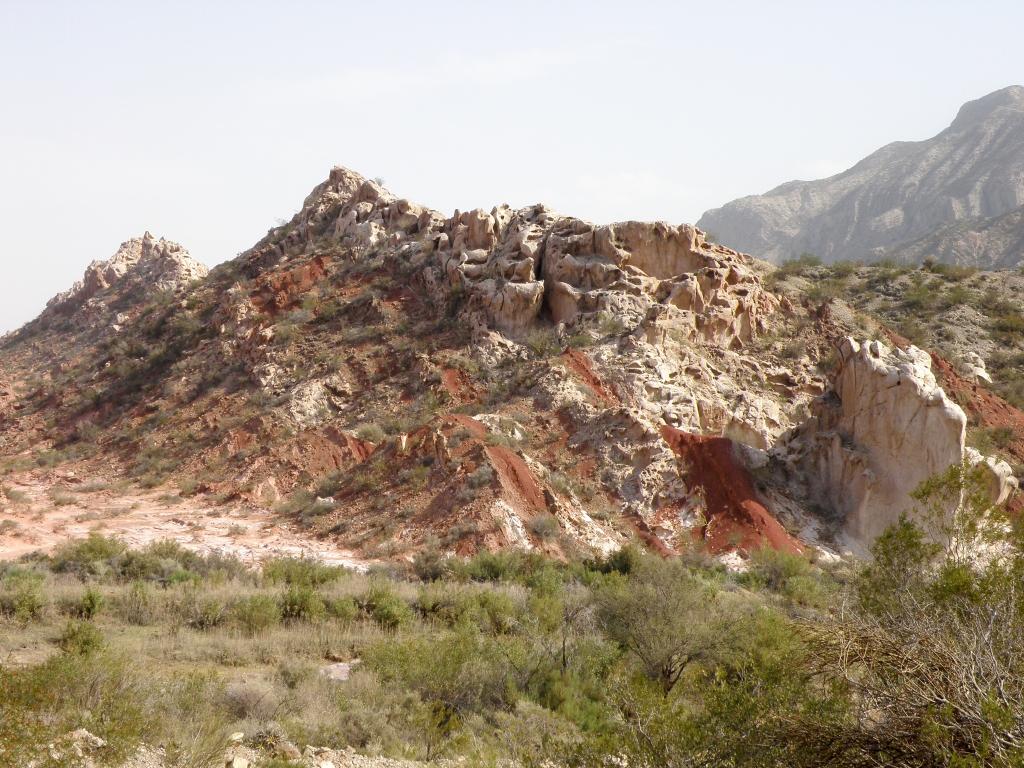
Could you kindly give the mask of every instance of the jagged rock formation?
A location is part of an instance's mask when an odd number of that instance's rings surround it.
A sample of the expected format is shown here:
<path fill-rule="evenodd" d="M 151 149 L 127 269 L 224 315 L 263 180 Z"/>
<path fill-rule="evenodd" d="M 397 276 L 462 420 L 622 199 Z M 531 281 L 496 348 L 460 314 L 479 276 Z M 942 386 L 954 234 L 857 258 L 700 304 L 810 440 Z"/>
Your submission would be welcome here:
<path fill-rule="evenodd" d="M 742 198 L 705 213 L 697 224 L 723 242 L 777 262 L 808 251 L 830 262 L 845 259 L 875 259 L 890 253 L 909 259 L 924 255 L 988 266 L 1017 263 L 1023 256 L 1018 247 L 1023 233 L 1018 227 L 1019 213 L 997 224 L 976 221 L 1002 216 L 1024 205 L 1024 86 L 1011 86 L 964 105 L 951 125 L 935 137 L 920 142 L 897 142 L 883 147 L 848 170 L 825 180 L 788 182 L 763 195 Z M 984 233 L 1006 244 L 994 254 L 978 249 L 979 237 L 972 233 Z M 946 225 L 972 220 L 966 232 Z"/>
<path fill-rule="evenodd" d="M 800 427 L 784 446 L 789 464 L 799 466 L 808 478 L 811 496 L 837 513 L 850 540 L 865 548 L 903 515 L 914 517 L 915 504 L 911 495 L 922 482 L 965 460 L 984 463 L 991 471 L 993 503 L 1003 503 L 1015 482 L 1006 464 L 965 449 L 966 414 L 943 391 L 932 372 L 930 355 L 914 347 L 892 349 L 878 341 L 860 343 L 848 337 L 839 348 L 840 363 L 830 391 L 817 402 L 812 419 Z"/>
<path fill-rule="evenodd" d="M 436 291 L 460 290 L 468 293 L 483 310 L 490 325 L 507 333 L 522 332 L 545 310 L 555 323 L 573 323 L 579 316 L 610 312 L 635 325 L 649 314 L 671 315 L 692 340 L 700 339 L 729 347 L 749 342 L 776 306 L 737 251 L 706 242 L 703 232 L 689 225 L 631 222 L 600 226 L 557 214 L 540 205 L 513 211 L 508 206 L 459 212 L 447 219 L 437 212 L 400 199 L 348 169 L 334 168 L 329 179 L 312 192 L 295 218 L 280 231 L 274 231 L 250 252 L 249 260 L 267 266 L 298 250 L 306 252 L 324 239 L 370 250 L 386 244 L 400 247 L 400 256 L 426 268 L 428 284 Z"/>
<path fill-rule="evenodd" d="M 451 554 L 512 547 L 563 555 L 576 549 L 608 551 L 635 537 L 667 555 L 701 542 L 715 555 L 770 546 L 796 551 L 808 542 L 808 496 L 848 514 L 850 535 L 865 542 L 887 524 L 883 514 L 907 507 L 916 479 L 964 454 L 962 428 L 915 412 L 934 386 L 916 353 L 849 354 L 829 395 L 826 368 L 846 312 L 823 312 L 774 295 L 760 279 L 770 266 L 708 240 L 696 226 L 633 222 L 596 225 L 536 206 L 457 211 L 450 217 L 403 199 L 349 169 L 337 168 L 306 199 L 300 211 L 236 259 L 207 274 L 178 246 L 148 237 L 126 243 L 112 261 L 91 266 L 81 285 L 53 302 L 41 319 L 3 340 L 0 356 L 0 451 L 8 455 L 60 454 L 83 475 L 115 470 L 150 488 L 180 484 L 182 492 L 266 508 L 353 553 L 406 558 L 433 542 Z M 903 399 L 865 384 L 890 373 L 867 374 L 876 359 L 879 369 L 906 366 L 920 393 L 908 385 Z M 814 480 L 805 496 L 771 458 L 782 440 L 791 469 Z M 918 468 L 894 480 L 884 473 L 907 461 Z M 869 421 L 855 414 L 861 400 L 877 409 Z M 974 360 L 973 377 L 984 382 L 983 365 Z M 1000 496 L 1009 478 L 993 480 Z"/>
<path fill-rule="evenodd" d="M 83 310 L 95 310 L 95 303 L 99 294 L 117 286 L 123 295 L 129 290 L 125 283 L 132 283 L 131 290 L 142 286 L 152 292 L 176 290 L 207 276 L 208 270 L 204 265 L 193 259 L 181 245 L 161 238 L 157 240 L 148 230 L 141 238 L 134 238 L 124 242 L 109 260 L 92 262 L 86 270 L 84 276 L 67 291 L 59 294 L 49 301 L 43 317 L 61 314 L 66 315 Z"/>

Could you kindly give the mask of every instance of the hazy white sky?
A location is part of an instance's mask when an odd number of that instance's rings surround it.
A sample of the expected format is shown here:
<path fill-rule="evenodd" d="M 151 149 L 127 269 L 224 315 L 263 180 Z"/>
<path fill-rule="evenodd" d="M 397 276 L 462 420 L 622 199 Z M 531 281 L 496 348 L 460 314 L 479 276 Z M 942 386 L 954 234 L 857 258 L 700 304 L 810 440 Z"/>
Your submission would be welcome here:
<path fill-rule="evenodd" d="M 147 230 L 180 242 L 210 265 L 234 256 L 299 207 L 304 196 L 338 163 L 380 178 L 397 194 L 443 210 L 543 201 L 565 212 L 600 221 L 630 218 L 694 221 L 706 209 L 791 179 L 831 175 L 891 140 L 927 138 L 947 126 L 962 102 L 1024 79 L 1024 2 L 935 0 L 627 2 L 378 2 L 223 2 L 0 0 L 0 333 L 33 317 L 49 296 L 67 287 L 92 259 L 108 258 L 123 240 Z"/>

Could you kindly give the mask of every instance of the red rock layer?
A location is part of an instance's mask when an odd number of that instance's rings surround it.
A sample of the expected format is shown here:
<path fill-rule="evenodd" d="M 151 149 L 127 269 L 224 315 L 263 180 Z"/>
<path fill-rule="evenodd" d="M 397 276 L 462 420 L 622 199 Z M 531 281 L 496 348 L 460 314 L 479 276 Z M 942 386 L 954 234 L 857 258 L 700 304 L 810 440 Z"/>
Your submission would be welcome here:
<path fill-rule="evenodd" d="M 707 522 L 703 531 L 703 537 L 709 551 L 715 554 L 736 550 L 748 552 L 767 546 L 786 552 L 797 553 L 802 549 L 757 497 L 751 475 L 735 458 L 733 442 L 724 437 L 694 435 L 664 425 L 661 431 L 669 446 L 685 461 L 688 485 L 702 490 L 706 507 Z"/>

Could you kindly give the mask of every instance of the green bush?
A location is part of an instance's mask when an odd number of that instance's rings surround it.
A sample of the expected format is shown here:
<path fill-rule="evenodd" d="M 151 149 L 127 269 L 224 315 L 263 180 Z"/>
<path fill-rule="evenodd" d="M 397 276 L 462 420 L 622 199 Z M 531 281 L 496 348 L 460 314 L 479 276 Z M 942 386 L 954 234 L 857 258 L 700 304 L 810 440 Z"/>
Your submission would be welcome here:
<path fill-rule="evenodd" d="M 84 620 L 92 620 L 98 616 L 104 604 L 105 600 L 102 594 L 94 588 L 90 586 L 82 595 L 71 607 L 71 614 L 77 618 Z"/>
<path fill-rule="evenodd" d="M 131 584 L 126 591 L 122 592 L 117 602 L 117 608 L 124 621 L 130 624 L 141 626 L 149 625 L 153 620 L 153 599 L 150 587 L 145 582 L 137 581 Z"/>
<path fill-rule="evenodd" d="M 59 573 L 72 573 L 81 577 L 104 575 L 109 571 L 114 561 L 126 551 L 126 544 L 114 538 L 109 538 L 97 533 L 90 533 L 88 537 L 82 540 L 66 542 L 58 547 L 51 557 L 51 569 Z"/>
<path fill-rule="evenodd" d="M 195 630 L 204 631 L 212 629 L 222 625 L 228 617 L 228 611 L 223 601 L 218 597 L 199 594 L 195 589 L 189 589 L 183 597 L 179 610 L 187 626 Z"/>
<path fill-rule="evenodd" d="M 288 557 L 270 559 L 264 563 L 262 569 L 262 575 L 265 583 L 272 584 L 300 585 L 318 587 L 335 581 L 347 575 L 348 571 L 342 567 L 325 565 L 313 559 Z"/>
<path fill-rule="evenodd" d="M 447 560 L 441 550 L 439 543 L 435 540 L 430 540 L 424 548 L 413 557 L 412 570 L 416 577 L 422 581 L 433 581 L 443 578 L 448 572 L 448 565 Z"/>
<path fill-rule="evenodd" d="M 84 656 L 95 653 L 104 647 L 105 641 L 102 632 L 90 621 L 71 621 L 66 626 L 59 639 L 58 644 L 65 653 Z"/>
<path fill-rule="evenodd" d="M 0 583 L 0 613 L 12 618 L 22 625 L 38 620 L 42 617 L 47 604 L 43 591 L 43 575 L 23 569 L 17 569 L 7 573 Z"/>
<path fill-rule="evenodd" d="M 297 621 L 318 622 L 326 616 L 326 606 L 321 596 L 312 586 L 299 584 L 291 586 L 282 594 L 279 600 L 280 616 L 286 621 L 293 622 Z"/>
<path fill-rule="evenodd" d="M 383 629 L 393 631 L 411 622 L 413 618 L 413 613 L 409 605 L 391 590 L 386 584 L 378 583 L 371 587 L 364 601 L 367 612 L 376 623 Z"/>
<path fill-rule="evenodd" d="M 337 620 L 344 625 L 348 625 L 352 623 L 359 617 L 361 610 L 357 601 L 350 597 L 340 598 L 341 599 L 332 600 L 327 603 L 327 610 L 329 615 Z"/>
<path fill-rule="evenodd" d="M 102 653 L 58 654 L 40 665 L 20 668 L 0 667 L 0 758 L 5 766 L 27 766 L 40 759 L 42 765 L 51 765 L 46 747 L 75 729 L 83 728 L 103 737 L 107 743 L 104 753 L 105 764 L 118 765 L 137 747 L 149 727 L 153 726 L 153 712 L 147 712 L 138 682 L 123 659 Z"/>
<path fill-rule="evenodd" d="M 248 635 L 252 636 L 264 632 L 280 623 L 281 619 L 281 608 L 277 600 L 270 596 L 261 594 L 256 594 L 236 601 L 231 608 L 230 612 L 233 619 Z"/>
<path fill-rule="evenodd" d="M 464 627 L 454 631 L 448 631 L 429 636 L 422 634 L 379 642 L 369 647 L 364 655 L 364 663 L 384 681 L 400 685 L 402 689 L 417 693 L 427 702 L 439 704 L 452 713 L 482 712 L 492 708 L 503 709 L 514 703 L 518 695 L 509 663 L 525 659 L 522 647 L 486 638 L 473 628 Z"/>

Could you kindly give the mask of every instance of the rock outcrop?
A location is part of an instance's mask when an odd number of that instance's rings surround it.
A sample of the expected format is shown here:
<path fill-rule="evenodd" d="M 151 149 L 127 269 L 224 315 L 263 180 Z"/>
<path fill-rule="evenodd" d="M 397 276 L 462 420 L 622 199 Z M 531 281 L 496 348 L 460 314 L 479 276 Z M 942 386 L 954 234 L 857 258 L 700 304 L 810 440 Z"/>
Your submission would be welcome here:
<path fill-rule="evenodd" d="M 266 269 L 327 242 L 371 250 L 392 245 L 402 260 L 422 270 L 428 289 L 442 295 L 457 291 L 483 312 L 490 326 L 507 333 L 522 333 L 543 312 L 557 323 L 571 324 L 581 317 L 607 313 L 634 328 L 647 318 L 670 318 L 676 331 L 691 340 L 732 347 L 750 342 L 777 304 L 750 268 L 750 258 L 720 245 L 708 243 L 702 231 L 689 225 L 629 222 L 598 226 L 576 218 L 560 216 L 541 204 L 516 210 L 504 205 L 487 210 L 456 211 L 451 217 L 395 197 L 377 184 L 345 168 L 335 168 L 327 181 L 315 188 L 291 222 L 274 230 L 246 255 L 248 262 Z M 266 304 L 277 292 L 276 288 L 258 300 Z"/>
<path fill-rule="evenodd" d="M 1024 234 L 1019 213 L 990 226 L 985 222 L 1024 207 L 1024 86 L 1011 86 L 964 105 L 950 127 L 926 141 L 890 143 L 843 173 L 823 180 L 788 182 L 762 195 L 747 196 L 705 213 L 697 224 L 731 246 L 777 262 L 808 251 L 828 261 L 847 259 L 876 259 L 889 254 L 913 259 L 929 256 L 988 267 L 1018 263 L 1024 256 L 1019 245 Z M 986 239 L 999 247 L 989 251 L 977 246 Z M 956 222 L 970 222 L 963 230 L 949 227 Z M 932 233 L 942 230 L 942 235 L 930 240 Z M 923 238 L 915 247 L 900 249 Z"/>
<path fill-rule="evenodd" d="M 117 252 L 109 260 L 92 262 L 88 267 L 82 279 L 74 284 L 68 291 L 58 294 L 49 301 L 44 315 L 69 314 L 89 305 L 99 294 L 124 282 L 130 278 L 134 283 L 145 286 L 152 292 L 176 290 L 208 275 L 208 268 L 191 257 L 181 245 L 163 238 L 157 239 L 147 231 L 141 238 L 134 238 L 122 243 Z"/>
<path fill-rule="evenodd" d="M 817 401 L 812 418 L 799 428 L 785 445 L 790 464 L 799 466 L 807 478 L 810 494 L 820 504 L 836 512 L 851 543 L 866 548 L 903 514 L 913 518 L 917 506 L 911 494 L 926 480 L 965 460 L 990 469 L 992 503 L 1003 503 L 1015 483 L 1008 465 L 993 459 L 987 459 L 965 447 L 966 415 L 943 391 L 932 372 L 930 355 L 914 346 L 892 349 L 878 341 L 858 342 L 848 337 L 839 348 L 840 362 L 830 391 Z"/>
<path fill-rule="evenodd" d="M 730 347 L 747 343 L 763 326 L 765 316 L 775 310 L 775 303 L 748 266 L 748 257 L 726 248 L 706 242 L 703 232 L 689 225 L 674 226 L 659 222 L 627 222 L 597 226 L 576 218 L 558 216 L 540 205 L 515 211 L 500 207 L 487 214 L 480 210 L 454 216 L 435 242 L 447 282 L 480 297 L 490 323 L 506 332 L 523 331 L 544 309 L 555 323 L 574 324 L 578 319 L 606 313 L 633 327 L 650 317 L 672 316 L 676 330 L 692 341 L 704 341 Z"/>
<path fill-rule="evenodd" d="M 450 555 L 518 547 L 563 556 L 579 548 L 607 553 L 636 535 L 655 551 L 672 555 L 699 541 L 714 555 L 769 546 L 796 552 L 828 523 L 808 516 L 808 497 L 844 516 L 849 539 L 865 545 L 906 509 L 917 483 L 966 456 L 990 469 L 994 502 L 1013 485 L 1009 466 L 964 451 L 964 414 L 939 390 L 923 353 L 847 341 L 831 392 L 825 372 L 835 341 L 858 332 L 852 310 L 832 303 L 827 313 L 773 295 L 760 280 L 769 265 L 710 241 L 696 226 L 628 221 L 599 226 L 537 205 L 456 211 L 451 217 L 402 199 L 353 171 L 336 167 L 291 220 L 209 276 L 175 244 L 147 236 L 124 244 L 112 260 L 91 265 L 82 282 L 50 304 L 54 322 L 35 323 L 5 342 L 0 371 L 0 443 L 10 455 L 93 440 L 77 472 L 114 466 L 126 475 L 277 509 L 324 535 L 375 557 L 408 557 L 434 541 Z M 965 355 L 963 386 L 982 386 L 986 373 L 981 361 Z M 772 459 L 773 445 L 791 465 L 794 484 Z"/>

